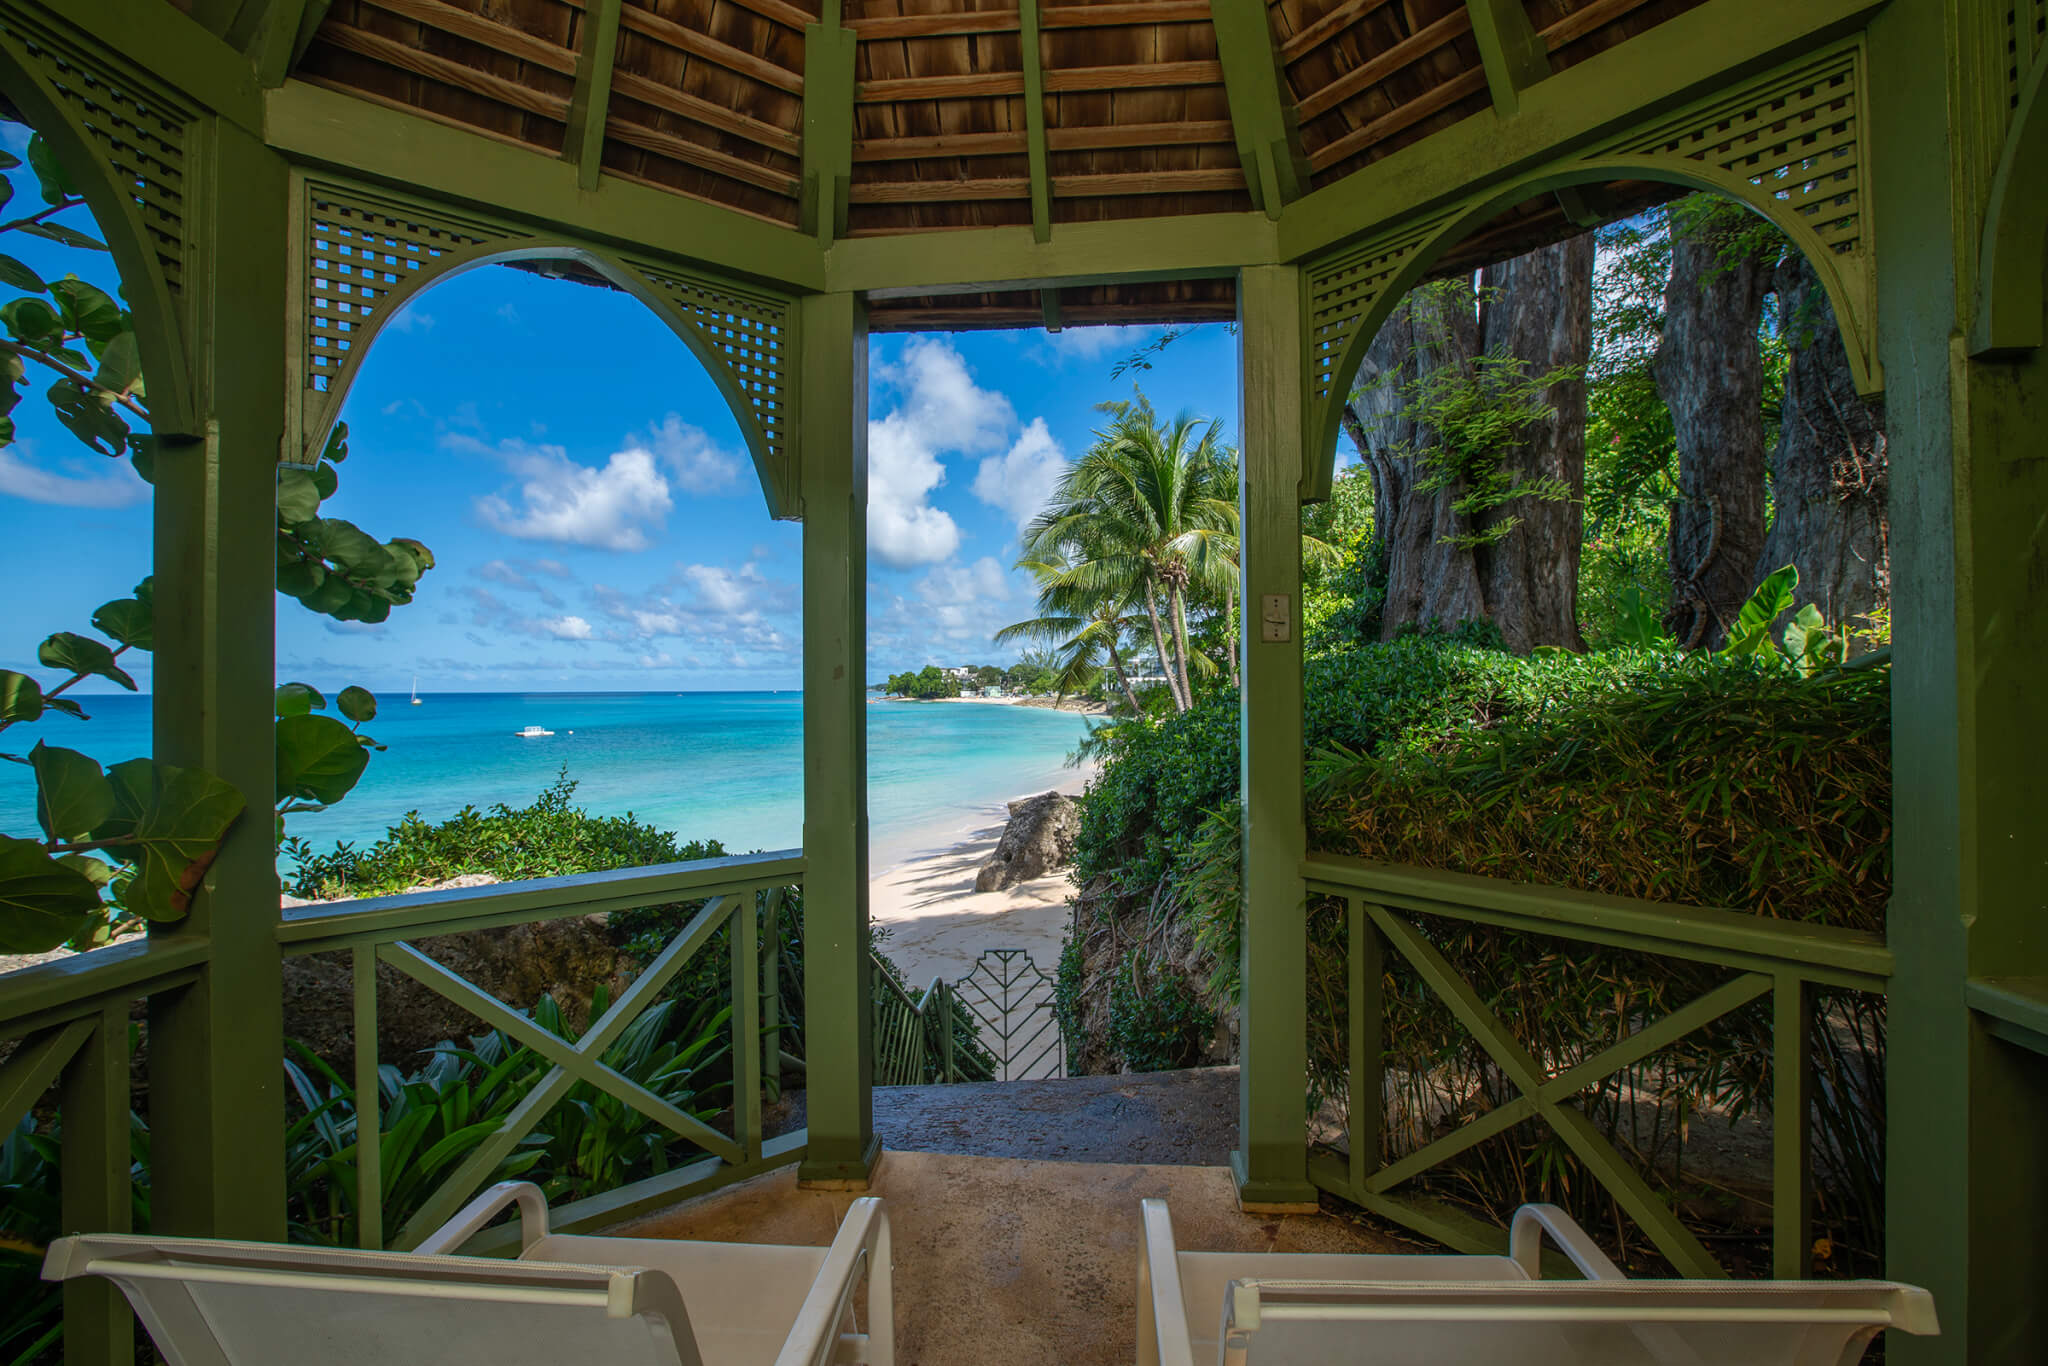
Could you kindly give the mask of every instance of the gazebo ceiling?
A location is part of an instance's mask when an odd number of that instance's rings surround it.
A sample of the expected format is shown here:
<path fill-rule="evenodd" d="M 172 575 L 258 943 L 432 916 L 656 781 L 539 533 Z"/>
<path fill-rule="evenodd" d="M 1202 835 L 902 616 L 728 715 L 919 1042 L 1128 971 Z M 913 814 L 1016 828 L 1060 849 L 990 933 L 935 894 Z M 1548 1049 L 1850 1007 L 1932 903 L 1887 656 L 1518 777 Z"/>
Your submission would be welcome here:
<path fill-rule="evenodd" d="M 1494 105 L 1477 24 L 1535 35 L 1535 61 L 1560 71 L 1698 5 L 1702 0 L 1113 0 L 1075 5 L 1013 0 L 846 0 L 836 14 L 820 14 L 820 0 L 617 0 L 615 22 L 607 0 L 335 0 L 292 72 L 298 79 L 548 154 L 573 156 L 579 87 L 592 35 L 617 27 L 601 134 L 589 132 L 605 173 L 788 226 L 815 230 L 818 172 L 806 179 L 806 27 L 837 21 L 853 32 L 851 80 L 814 81 L 811 138 L 825 121 L 852 135 L 829 238 L 1034 224 L 1041 237 L 1068 223 L 1268 209 L 1274 190 L 1247 183 L 1244 157 L 1256 157 L 1283 198 L 1306 193 Z M 1203 282 L 1068 290 L 1059 298 L 989 293 L 877 303 L 875 326 L 1017 326 L 1036 321 L 1194 321 L 1230 314 L 1228 284 Z M 1638 184 L 1517 210 L 1480 232 L 1491 260 L 1566 234 L 1589 219 L 1588 203 L 1608 218 L 1666 195 Z"/>

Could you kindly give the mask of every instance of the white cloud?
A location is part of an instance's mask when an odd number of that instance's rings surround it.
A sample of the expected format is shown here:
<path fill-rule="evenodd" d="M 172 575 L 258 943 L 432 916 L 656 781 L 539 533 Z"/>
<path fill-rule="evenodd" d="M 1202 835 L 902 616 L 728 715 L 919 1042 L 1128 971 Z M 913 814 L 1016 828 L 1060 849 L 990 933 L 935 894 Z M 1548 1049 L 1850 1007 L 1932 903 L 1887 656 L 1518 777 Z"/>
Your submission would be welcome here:
<path fill-rule="evenodd" d="M 152 491 L 126 461 L 100 461 L 90 466 L 81 461 L 65 462 L 72 473 L 61 473 L 40 467 L 23 456 L 21 447 L 0 450 L 0 493 L 47 505 L 102 509 L 125 507 L 149 500 Z"/>
<path fill-rule="evenodd" d="M 517 510 L 501 494 L 478 497 L 475 510 L 486 525 L 509 536 L 626 551 L 645 549 L 649 542 L 648 529 L 661 530 L 673 505 L 668 483 L 647 448 L 633 446 L 614 452 L 602 468 L 592 468 L 572 460 L 563 447 L 506 441 L 495 452 L 521 481 Z"/>
<path fill-rule="evenodd" d="M 1005 453 L 983 458 L 973 484 L 973 492 L 982 502 L 1005 510 L 1021 528 L 1040 512 L 1050 498 L 1068 462 L 1062 449 L 1051 435 L 1043 417 L 1034 418 Z"/>
<path fill-rule="evenodd" d="M 682 568 L 681 577 L 693 590 L 698 603 L 704 610 L 726 614 L 745 612 L 753 607 L 753 587 L 760 582 L 758 574 L 747 572 L 752 566 L 738 573 L 719 566 L 689 565 Z"/>
<path fill-rule="evenodd" d="M 1013 619 L 1011 582 L 995 559 L 985 556 L 965 565 L 951 563 L 934 568 L 914 585 L 915 600 L 897 597 L 884 609 L 881 633 L 892 638 L 913 636 L 936 637 L 952 641 L 975 641 L 986 644 L 995 631 Z"/>
<path fill-rule="evenodd" d="M 942 562 L 952 556 L 960 544 L 960 530 L 950 515 L 929 503 L 931 493 L 945 481 L 945 454 L 977 454 L 1000 449 L 1016 417 L 1006 397 L 975 385 L 959 352 L 947 340 L 920 338 L 907 343 L 899 363 L 877 368 L 876 379 L 902 393 L 896 408 L 869 424 L 869 540 L 872 557 L 888 567 L 905 568 Z"/>
<path fill-rule="evenodd" d="M 430 332 L 435 324 L 435 317 L 416 308 L 408 306 L 386 324 L 388 330 L 405 334 Z"/>
<path fill-rule="evenodd" d="M 550 572 L 553 577 L 566 577 L 566 568 L 553 561 L 525 561 L 511 562 L 496 558 L 477 567 L 471 571 L 478 578 L 499 584 L 513 590 L 535 594 L 544 606 L 557 609 L 563 605 L 560 597 L 552 590 L 532 577 L 532 572 Z M 552 567 L 544 571 L 543 566 Z"/>
<path fill-rule="evenodd" d="M 538 623 L 542 630 L 555 638 L 565 640 L 590 640 L 593 636 L 593 627 L 583 616 L 567 615 L 559 618 L 545 619 Z"/>
<path fill-rule="evenodd" d="M 737 480 L 743 465 L 738 458 L 720 449 L 703 430 L 682 420 L 678 414 L 671 412 L 657 425 L 650 427 L 653 453 L 682 490 L 700 493 L 716 492 L 732 486 Z"/>
<path fill-rule="evenodd" d="M 1048 339 L 1056 354 L 1086 361 L 1094 361 L 1113 351 L 1135 351 L 1155 338 L 1162 330 L 1156 326 L 1134 325 L 1071 327 L 1050 335 Z"/>

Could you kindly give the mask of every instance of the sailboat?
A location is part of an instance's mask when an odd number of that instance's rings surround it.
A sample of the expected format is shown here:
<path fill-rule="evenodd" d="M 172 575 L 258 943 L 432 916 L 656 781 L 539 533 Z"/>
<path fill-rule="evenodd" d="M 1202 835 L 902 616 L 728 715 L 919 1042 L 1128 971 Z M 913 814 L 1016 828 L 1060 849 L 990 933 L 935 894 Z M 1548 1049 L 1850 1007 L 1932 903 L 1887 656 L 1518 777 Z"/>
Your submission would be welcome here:
<path fill-rule="evenodd" d="M 417 676 L 415 674 L 412 685 L 411 705 L 421 705 L 422 700 L 419 696 L 417 690 Z"/>

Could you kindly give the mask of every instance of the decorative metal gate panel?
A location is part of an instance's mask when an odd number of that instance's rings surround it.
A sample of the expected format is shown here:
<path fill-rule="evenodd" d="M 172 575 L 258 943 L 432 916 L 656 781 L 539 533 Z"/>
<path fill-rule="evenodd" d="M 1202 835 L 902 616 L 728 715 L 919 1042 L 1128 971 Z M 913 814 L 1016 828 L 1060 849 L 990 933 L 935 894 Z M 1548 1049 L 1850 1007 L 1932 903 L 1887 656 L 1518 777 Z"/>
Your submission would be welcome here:
<path fill-rule="evenodd" d="M 1003 1081 L 1065 1077 L 1063 1041 L 1054 1010 L 1054 982 L 1023 949 L 992 949 L 981 954 L 973 970 L 955 985 L 955 998 L 974 1018 L 979 1027 L 981 1044 L 994 1056 L 994 1079 Z"/>

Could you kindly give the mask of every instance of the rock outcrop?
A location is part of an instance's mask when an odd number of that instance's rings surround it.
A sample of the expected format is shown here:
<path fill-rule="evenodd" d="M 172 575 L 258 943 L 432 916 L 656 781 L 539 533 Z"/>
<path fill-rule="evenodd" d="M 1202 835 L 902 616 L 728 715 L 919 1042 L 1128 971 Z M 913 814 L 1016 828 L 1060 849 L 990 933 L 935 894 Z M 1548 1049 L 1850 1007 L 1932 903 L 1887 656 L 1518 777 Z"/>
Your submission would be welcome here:
<path fill-rule="evenodd" d="M 1039 878 L 1072 862 L 1080 819 L 1080 808 L 1072 798 L 1056 791 L 1009 804 L 1009 821 L 994 853 L 978 871 L 975 886 L 977 892 L 997 891 Z"/>

